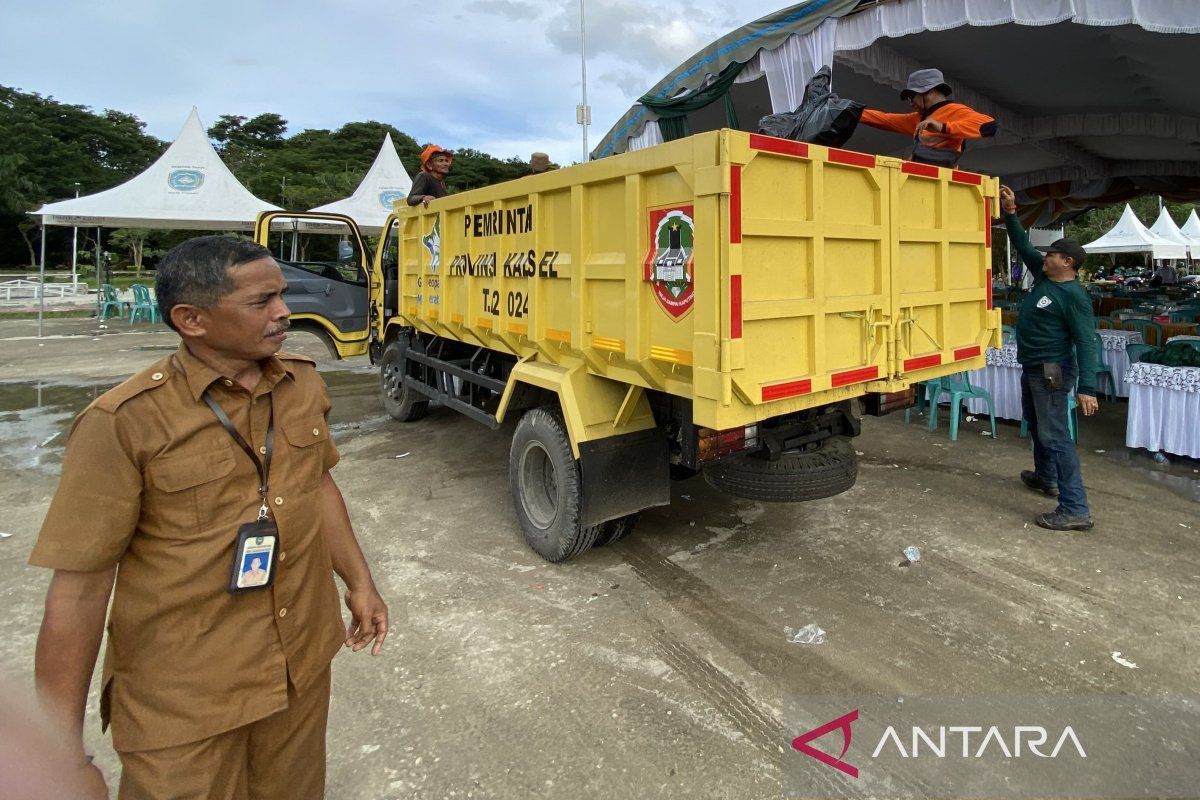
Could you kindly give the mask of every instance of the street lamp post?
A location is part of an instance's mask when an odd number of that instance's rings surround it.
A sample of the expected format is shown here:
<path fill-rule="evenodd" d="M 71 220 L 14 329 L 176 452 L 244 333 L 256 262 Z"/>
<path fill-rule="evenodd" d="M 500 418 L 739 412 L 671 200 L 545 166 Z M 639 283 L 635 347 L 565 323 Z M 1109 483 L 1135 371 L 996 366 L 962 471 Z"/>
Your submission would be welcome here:
<path fill-rule="evenodd" d="M 76 287 L 78 282 L 77 269 L 78 235 L 78 231 L 77 227 L 73 226 L 72 248 L 71 257 L 72 292 L 76 291 Z M 75 197 L 78 198 L 80 194 L 80 183 L 75 181 Z"/>
<path fill-rule="evenodd" d="M 589 158 L 588 135 L 588 127 L 591 121 L 590 108 L 587 101 L 586 52 L 585 6 L 585 0 L 580 0 L 581 63 L 582 102 L 577 108 L 577 122 L 582 128 L 582 161 L 586 162 Z"/>

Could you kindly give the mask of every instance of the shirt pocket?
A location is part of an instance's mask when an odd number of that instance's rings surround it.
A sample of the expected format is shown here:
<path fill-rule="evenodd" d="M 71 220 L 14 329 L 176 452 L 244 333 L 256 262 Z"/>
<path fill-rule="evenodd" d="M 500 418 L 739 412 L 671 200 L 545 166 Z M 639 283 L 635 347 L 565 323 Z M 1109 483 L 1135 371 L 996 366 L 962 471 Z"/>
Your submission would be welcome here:
<path fill-rule="evenodd" d="M 288 445 L 286 453 L 275 453 L 285 457 L 286 474 L 280 476 L 288 485 L 304 490 L 314 488 L 324 476 L 323 461 L 323 454 L 329 440 L 329 432 L 327 422 L 323 414 L 306 415 L 284 423 L 281 428 Z"/>
<path fill-rule="evenodd" d="M 148 481 L 144 512 L 148 522 L 156 523 L 161 535 L 172 538 L 181 534 L 186 536 L 220 521 L 220 517 L 238 510 L 237 493 L 233 491 L 228 477 L 235 467 L 234 454 L 227 449 L 196 454 L 167 456 L 154 460 L 147 468 Z M 257 475 L 248 485 L 257 488 Z"/>

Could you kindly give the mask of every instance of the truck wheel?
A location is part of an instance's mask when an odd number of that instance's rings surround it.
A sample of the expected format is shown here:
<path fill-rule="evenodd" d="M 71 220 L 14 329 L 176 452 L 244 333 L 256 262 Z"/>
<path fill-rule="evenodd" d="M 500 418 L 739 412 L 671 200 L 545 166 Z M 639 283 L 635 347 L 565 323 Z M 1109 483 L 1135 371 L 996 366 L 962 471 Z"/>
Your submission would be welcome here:
<path fill-rule="evenodd" d="M 600 531 L 595 540 L 594 547 L 600 547 L 615 543 L 619 541 L 632 532 L 636 525 L 639 517 L 639 512 L 607 521 L 599 526 Z"/>
<path fill-rule="evenodd" d="M 404 386 L 401 380 L 405 369 L 405 352 L 407 348 L 407 340 L 398 339 L 388 344 L 385 349 L 380 364 L 382 400 L 385 410 L 395 419 L 402 422 L 412 422 L 424 417 L 428 410 L 428 399 L 409 387 Z"/>
<path fill-rule="evenodd" d="M 773 462 L 755 455 L 729 458 L 703 468 L 705 480 L 715 488 L 741 498 L 770 502 L 793 502 L 825 498 L 844 492 L 854 485 L 857 475 L 857 457 L 852 445 L 845 437 L 831 437 L 821 442 L 817 450 L 788 454 Z"/>
<path fill-rule="evenodd" d="M 572 558 L 590 549 L 603 526 L 582 527 L 580 523 L 582 499 L 580 469 L 572 451 L 564 420 L 558 408 L 546 406 L 530 410 L 518 421 L 510 452 L 510 488 L 523 537 L 529 546 L 546 560 L 558 563 Z"/>

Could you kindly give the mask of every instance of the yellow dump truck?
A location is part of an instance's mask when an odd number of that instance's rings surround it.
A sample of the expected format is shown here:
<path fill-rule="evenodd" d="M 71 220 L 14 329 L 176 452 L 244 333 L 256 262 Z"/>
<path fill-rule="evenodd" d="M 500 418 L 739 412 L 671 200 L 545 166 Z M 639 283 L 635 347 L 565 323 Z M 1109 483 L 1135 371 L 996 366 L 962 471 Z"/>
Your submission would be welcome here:
<path fill-rule="evenodd" d="M 991 229 L 999 183 L 991 177 L 724 129 L 436 200 L 424 208 L 398 203 L 362 272 L 312 263 L 285 264 L 294 326 L 321 334 L 339 356 L 367 353 L 380 365 L 384 406 L 398 421 L 415 422 L 434 402 L 494 427 L 515 419 L 509 478 L 517 517 L 527 543 L 547 560 L 562 561 L 627 534 L 641 510 L 670 503 L 669 480 L 702 473 L 712 486 L 737 496 L 771 502 L 824 498 L 852 487 L 858 470 L 851 438 L 859 433 L 859 408 L 877 415 L 911 403 L 914 382 L 984 366 L 984 349 L 998 338 L 1000 312 L 991 310 Z M 365 241 L 348 218 L 283 212 L 261 216 L 257 236 L 264 243 L 276 218 L 350 228 L 346 239 L 366 254 Z"/>

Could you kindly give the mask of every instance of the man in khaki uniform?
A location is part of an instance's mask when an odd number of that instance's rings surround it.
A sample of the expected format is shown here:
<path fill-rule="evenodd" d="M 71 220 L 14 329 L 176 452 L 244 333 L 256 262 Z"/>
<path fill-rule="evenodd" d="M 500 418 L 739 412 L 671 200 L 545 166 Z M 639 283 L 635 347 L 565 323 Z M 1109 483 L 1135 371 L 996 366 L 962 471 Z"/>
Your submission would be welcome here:
<path fill-rule="evenodd" d="M 107 797 L 106 782 L 82 749 L 82 726 L 88 688 L 112 595 L 100 712 L 123 763 L 119 798 L 164 799 L 323 798 L 331 659 L 341 645 L 378 654 L 387 633 L 388 614 L 354 535 L 342 497 L 329 471 L 339 459 L 326 423 L 330 400 L 311 360 L 278 352 L 289 328 L 283 275 L 266 248 L 232 237 L 195 238 L 171 250 L 158 269 L 158 300 L 164 319 L 183 337 L 179 350 L 101 396 L 78 417 L 68 441 L 60 483 L 29 562 L 54 569 L 36 650 L 36 686 L 45 705 L 66 727 L 77 758 L 62 769 L 79 771 L 97 798 Z M 237 587 L 247 545 L 270 573 L 265 586 Z M 351 623 L 343 629 L 333 571 L 343 578 Z"/>

